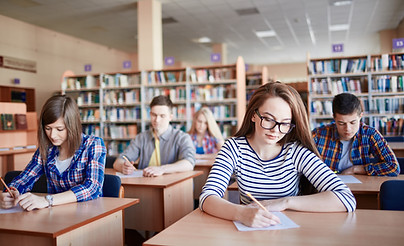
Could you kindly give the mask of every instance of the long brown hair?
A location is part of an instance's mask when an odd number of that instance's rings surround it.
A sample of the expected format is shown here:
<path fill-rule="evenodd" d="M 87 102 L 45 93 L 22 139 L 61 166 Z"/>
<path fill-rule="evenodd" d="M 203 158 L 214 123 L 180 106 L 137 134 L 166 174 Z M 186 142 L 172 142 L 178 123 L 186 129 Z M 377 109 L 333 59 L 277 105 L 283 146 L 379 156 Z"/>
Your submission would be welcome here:
<path fill-rule="evenodd" d="M 55 122 L 62 117 L 67 131 L 67 140 L 66 138 L 68 149 L 67 153 L 69 157 L 74 155 L 75 151 L 80 147 L 81 141 L 82 127 L 81 123 L 79 110 L 77 105 L 73 99 L 67 96 L 63 95 L 56 95 L 51 97 L 47 100 L 42 108 L 39 121 L 38 134 L 39 151 L 42 159 L 46 164 L 49 148 L 52 144 L 47 135 L 45 131 L 46 126 Z"/>
<path fill-rule="evenodd" d="M 191 135 L 196 134 L 196 123 L 197 119 L 201 114 L 206 118 L 207 122 L 207 130 L 209 135 L 215 137 L 218 141 L 222 141 L 224 140 L 219 127 L 215 119 L 211 110 L 207 107 L 203 107 L 200 109 L 194 114 L 192 123 L 191 128 L 188 133 Z"/>
<path fill-rule="evenodd" d="M 298 92 L 292 87 L 280 82 L 272 82 L 272 81 L 259 87 L 253 94 L 247 107 L 245 116 L 242 125 L 235 135 L 235 137 L 244 136 L 252 136 L 255 132 L 255 123 L 251 121 L 255 112 L 269 97 L 280 97 L 289 104 L 292 114 L 292 122 L 295 126 L 290 133 L 286 134 L 278 143 L 282 145 L 286 143 L 296 141 L 301 143 L 305 147 L 313 152 L 320 157 L 319 153 L 312 137 L 307 114 L 304 104 Z M 308 181 L 306 177 L 302 176 L 301 175 L 299 185 L 299 195 L 306 195 L 313 194 L 318 192 L 312 184 Z"/>

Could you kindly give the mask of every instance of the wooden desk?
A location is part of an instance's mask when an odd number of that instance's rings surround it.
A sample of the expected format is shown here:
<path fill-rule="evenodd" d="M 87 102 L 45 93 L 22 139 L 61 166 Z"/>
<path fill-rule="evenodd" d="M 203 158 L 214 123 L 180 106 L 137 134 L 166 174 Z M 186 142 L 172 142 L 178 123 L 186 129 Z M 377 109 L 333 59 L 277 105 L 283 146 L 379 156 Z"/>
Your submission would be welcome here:
<path fill-rule="evenodd" d="M 380 245 L 385 245 L 394 246 L 403 245 L 404 239 L 403 229 L 404 227 L 404 212 L 400 211 L 364 210 L 358 210 L 352 213 L 308 213 L 288 211 L 284 212 L 287 216 L 300 226 L 299 228 L 271 231 L 259 231 L 239 232 L 234 225 L 233 222 L 217 218 L 204 213 L 197 209 L 174 224 L 150 239 L 143 244 L 144 246 L 159 245 L 219 245 L 217 246 L 228 245 L 236 246 L 239 245 L 272 245 L 276 246 L 285 245 L 303 245 L 308 246 L 325 245 L 330 246 L 353 245 L 357 246 Z"/>
<path fill-rule="evenodd" d="M 380 189 L 381 184 L 385 181 L 390 180 L 395 180 L 397 179 L 404 180 L 404 175 L 400 175 L 396 177 L 378 176 L 356 175 L 352 175 L 363 183 L 348 183 L 347 185 L 351 190 L 355 197 L 357 201 L 357 209 L 378 209 L 378 196 Z M 235 182 L 229 186 L 227 190 L 238 190 L 237 182 Z"/>
<path fill-rule="evenodd" d="M 150 231 L 160 231 L 172 224 L 193 210 L 194 206 L 193 197 L 193 178 L 203 173 L 200 171 L 190 171 L 178 173 L 167 174 L 157 177 L 123 178 L 121 180 L 124 190 L 125 197 L 130 198 L 140 198 L 140 205 L 125 209 L 125 228 L 130 229 Z M 106 173 L 115 174 L 114 169 L 106 169 Z"/>
<path fill-rule="evenodd" d="M 23 212 L 8 214 L 0 214 L 0 245 L 95 245 L 99 246 L 104 245 L 124 245 L 123 209 L 138 203 L 138 199 L 99 198 L 88 202 L 72 203 L 29 212 Z"/>
<path fill-rule="evenodd" d="M 202 173 L 201 175 L 194 178 L 194 199 L 199 199 L 199 196 L 202 190 L 202 188 L 205 184 L 210 171 L 215 159 L 208 159 L 204 160 L 197 160 L 194 169 L 196 171 L 202 171 Z"/>
<path fill-rule="evenodd" d="M 404 157 L 404 142 L 390 142 L 388 143 L 390 147 L 393 151 L 395 153 L 396 157 Z"/>

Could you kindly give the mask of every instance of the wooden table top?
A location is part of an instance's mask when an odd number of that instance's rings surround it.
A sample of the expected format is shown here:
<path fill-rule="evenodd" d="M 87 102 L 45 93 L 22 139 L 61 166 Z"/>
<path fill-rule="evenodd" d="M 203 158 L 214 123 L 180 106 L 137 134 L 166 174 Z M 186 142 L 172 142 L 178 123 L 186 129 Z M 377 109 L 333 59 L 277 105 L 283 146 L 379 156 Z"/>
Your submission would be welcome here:
<path fill-rule="evenodd" d="M 353 176 L 362 182 L 363 183 L 348 183 L 346 184 L 351 190 L 354 194 L 375 194 L 379 193 L 381 184 L 385 181 L 390 180 L 404 180 L 404 175 L 398 175 L 397 177 L 379 176 L 357 175 L 351 175 Z M 238 187 L 237 182 L 233 182 L 228 188 L 228 190 L 238 190 Z"/>
<path fill-rule="evenodd" d="M 299 228 L 269 231 L 248 231 L 242 232 L 238 231 L 232 221 L 225 220 L 211 216 L 197 209 L 147 241 L 143 244 L 144 246 L 157 245 L 230 245 L 234 246 L 241 245 L 303 245 L 307 246 L 326 245 L 334 246 L 349 245 L 361 246 L 376 245 L 387 245 L 391 246 L 404 244 L 404 211 L 363 210 L 357 210 L 352 213 L 341 212 L 337 213 L 312 213 L 288 211 L 283 211 L 287 216 L 300 226 Z"/>
<path fill-rule="evenodd" d="M 166 174 L 156 177 L 139 177 L 125 178 L 121 178 L 122 185 L 147 186 L 150 187 L 161 188 L 165 188 L 176 184 L 185 180 L 193 178 L 203 174 L 203 171 L 185 171 L 187 172 L 182 172 Z M 106 174 L 116 174 L 115 170 L 110 168 L 106 168 L 105 171 Z"/>
<path fill-rule="evenodd" d="M 23 212 L 4 214 L 0 214 L 0 232 L 10 232 L 20 234 L 40 235 L 54 238 L 64 233 L 65 233 L 103 217 L 124 209 L 133 205 L 139 203 L 139 199 L 117 198 L 102 197 L 97 199 L 84 202 L 71 203 L 33 211 L 29 212 L 25 211 Z"/>

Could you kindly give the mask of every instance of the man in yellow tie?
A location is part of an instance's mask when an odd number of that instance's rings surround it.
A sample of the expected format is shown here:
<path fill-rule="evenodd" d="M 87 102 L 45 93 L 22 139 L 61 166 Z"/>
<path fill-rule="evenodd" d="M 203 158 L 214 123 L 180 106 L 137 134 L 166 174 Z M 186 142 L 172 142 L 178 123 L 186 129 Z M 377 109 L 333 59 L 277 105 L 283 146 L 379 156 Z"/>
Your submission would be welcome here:
<path fill-rule="evenodd" d="M 131 141 L 129 145 L 125 150 L 116 160 L 113 165 L 114 169 L 125 174 L 131 174 L 135 169 L 132 162 L 139 159 L 138 169 L 143 169 L 143 176 L 150 177 L 159 176 L 165 173 L 169 173 L 193 170 L 195 162 L 195 148 L 189 135 L 181 130 L 174 129 L 170 124 L 172 117 L 172 109 L 173 105 L 170 99 L 164 96 L 158 96 L 153 98 L 150 107 L 151 128 L 148 131 L 138 134 L 135 139 Z M 124 156 L 129 159 L 125 160 Z"/>

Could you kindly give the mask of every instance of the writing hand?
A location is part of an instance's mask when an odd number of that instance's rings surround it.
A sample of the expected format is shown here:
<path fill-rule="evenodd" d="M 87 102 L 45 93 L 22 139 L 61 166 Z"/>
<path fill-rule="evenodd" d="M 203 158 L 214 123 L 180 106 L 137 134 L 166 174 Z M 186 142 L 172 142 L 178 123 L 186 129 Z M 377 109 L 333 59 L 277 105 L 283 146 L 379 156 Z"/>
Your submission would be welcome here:
<path fill-rule="evenodd" d="M 130 162 L 125 160 L 122 166 L 122 173 L 126 175 L 131 174 L 135 171 L 135 166 L 134 168 L 133 162 Z"/>
<path fill-rule="evenodd" d="M 17 204 L 16 200 L 20 195 L 19 191 L 12 187 L 11 186 L 10 190 L 12 193 L 14 197 L 14 198 L 7 192 L 0 193 L 0 207 L 4 209 L 8 209 L 13 207 Z"/>

